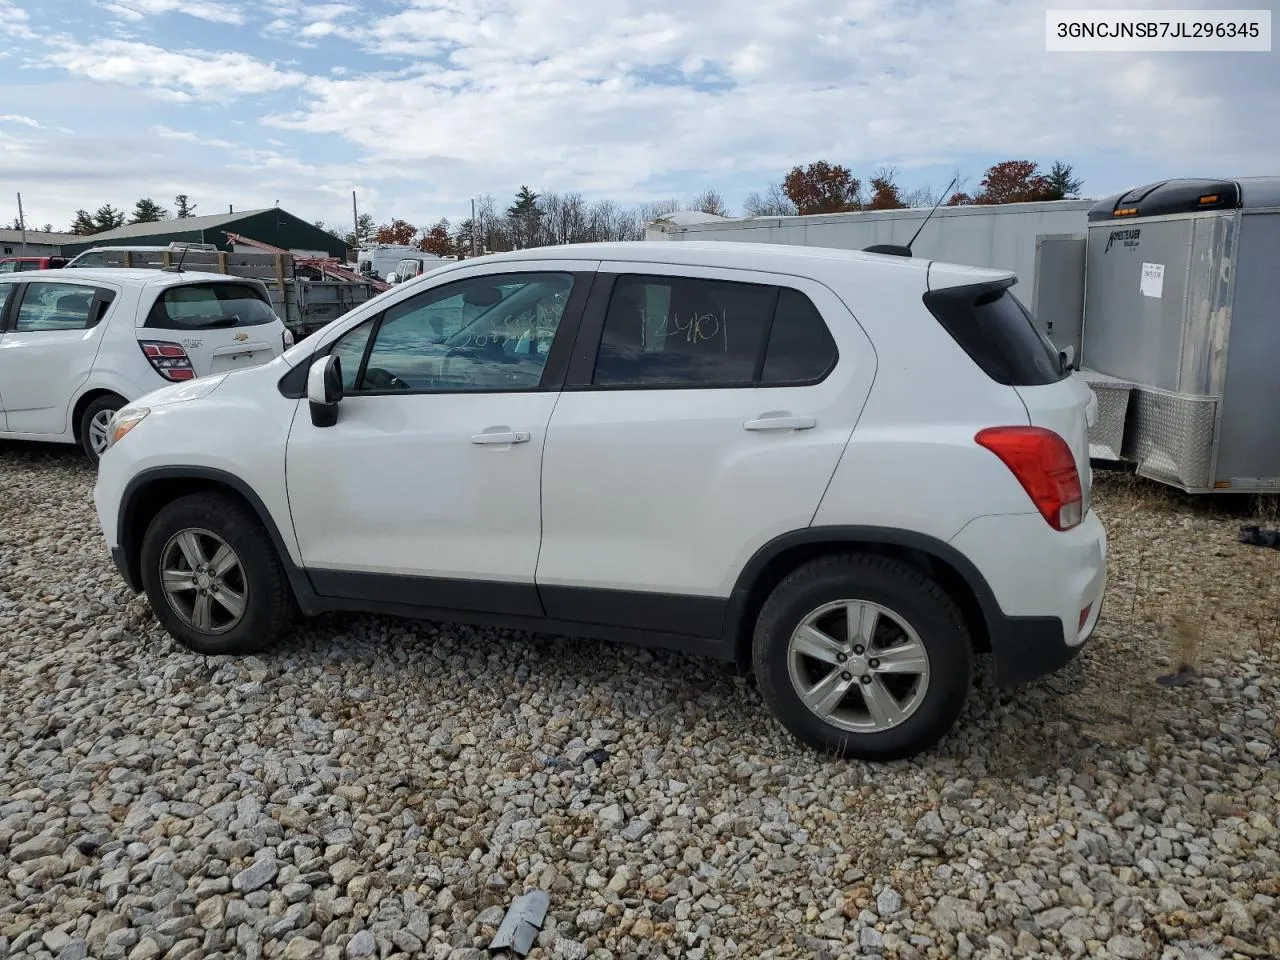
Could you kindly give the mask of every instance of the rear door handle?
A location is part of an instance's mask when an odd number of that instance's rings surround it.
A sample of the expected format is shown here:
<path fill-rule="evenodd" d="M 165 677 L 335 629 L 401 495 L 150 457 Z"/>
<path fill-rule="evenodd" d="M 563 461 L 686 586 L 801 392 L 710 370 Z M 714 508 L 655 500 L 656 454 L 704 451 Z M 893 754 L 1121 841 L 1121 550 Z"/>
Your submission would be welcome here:
<path fill-rule="evenodd" d="M 812 417 L 773 416 L 748 421 L 743 424 L 745 430 L 751 431 L 788 430 L 803 430 L 812 428 L 816 426 L 816 419 Z"/>
<path fill-rule="evenodd" d="M 471 436 L 471 443 L 482 444 L 508 444 L 528 442 L 531 438 L 531 433 L 521 431 L 507 432 L 485 432 Z"/>

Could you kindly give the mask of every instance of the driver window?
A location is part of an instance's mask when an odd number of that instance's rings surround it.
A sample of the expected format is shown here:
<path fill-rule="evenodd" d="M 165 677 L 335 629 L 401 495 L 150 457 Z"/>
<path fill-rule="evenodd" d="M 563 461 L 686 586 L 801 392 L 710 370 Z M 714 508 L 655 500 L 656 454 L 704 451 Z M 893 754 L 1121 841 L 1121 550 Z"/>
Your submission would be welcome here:
<path fill-rule="evenodd" d="M 520 273 L 470 278 L 424 292 L 388 308 L 378 328 L 362 374 L 352 392 L 422 391 L 439 392 L 530 390 L 539 386 L 550 348 L 573 285 L 572 275 L 561 273 Z M 348 379 L 344 357 L 344 380 Z"/>

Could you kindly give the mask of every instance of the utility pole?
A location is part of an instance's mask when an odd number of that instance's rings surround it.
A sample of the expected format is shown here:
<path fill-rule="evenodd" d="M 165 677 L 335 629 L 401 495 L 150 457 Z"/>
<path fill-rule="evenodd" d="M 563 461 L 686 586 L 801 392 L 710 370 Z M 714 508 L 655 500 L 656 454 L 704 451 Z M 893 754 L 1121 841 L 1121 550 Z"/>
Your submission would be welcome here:
<path fill-rule="evenodd" d="M 25 222 L 23 211 L 21 194 L 20 191 L 17 195 L 19 225 L 21 232 L 21 245 L 22 255 L 26 255 L 27 251 L 27 246 Z"/>
<path fill-rule="evenodd" d="M 358 255 L 359 249 L 359 220 L 357 208 L 357 200 L 356 191 L 352 190 L 352 197 L 353 219 L 353 243 Z"/>
<path fill-rule="evenodd" d="M 471 225 L 470 236 L 471 256 L 474 258 L 477 254 L 477 240 L 476 235 L 477 229 L 475 205 L 475 199 L 471 198 Z"/>

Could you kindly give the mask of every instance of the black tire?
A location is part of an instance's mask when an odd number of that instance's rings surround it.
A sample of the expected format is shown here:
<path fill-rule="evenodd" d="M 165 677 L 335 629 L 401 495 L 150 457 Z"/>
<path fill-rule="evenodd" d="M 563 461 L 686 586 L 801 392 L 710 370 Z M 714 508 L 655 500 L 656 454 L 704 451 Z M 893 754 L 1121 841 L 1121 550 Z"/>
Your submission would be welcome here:
<path fill-rule="evenodd" d="M 148 527 L 141 546 L 141 570 L 143 585 L 156 617 L 171 636 L 188 649 L 207 655 L 241 655 L 259 652 L 274 643 L 294 616 L 294 599 L 284 571 L 267 532 L 257 517 L 235 500 L 217 493 L 200 493 L 182 497 L 161 508 Z M 161 564 L 167 545 L 181 532 L 192 529 L 207 531 L 225 542 L 236 555 L 242 574 L 244 605 L 240 620 L 220 634 L 199 630 L 178 613 L 161 584 Z"/>
<path fill-rule="evenodd" d="M 92 463 L 96 466 L 100 457 L 99 452 L 94 449 L 92 442 L 93 422 L 100 414 L 106 413 L 110 414 L 122 408 L 126 402 L 124 398 L 116 395 L 105 395 L 95 399 L 87 405 L 81 414 L 78 425 L 78 433 L 82 448 Z"/>
<path fill-rule="evenodd" d="M 818 559 L 798 568 L 780 582 L 765 602 L 756 623 L 753 644 L 753 667 L 763 699 L 784 727 L 804 743 L 835 756 L 880 761 L 908 758 L 933 746 L 956 724 L 970 690 L 973 656 L 971 639 L 956 604 L 938 584 L 911 565 L 887 558 L 862 554 L 845 554 Z M 928 679 L 915 710 L 895 726 L 873 732 L 855 732 L 829 722 L 805 705 L 789 673 L 789 645 L 792 635 L 810 613 L 825 605 L 843 600 L 869 602 L 887 609 L 913 629 L 928 655 Z"/>

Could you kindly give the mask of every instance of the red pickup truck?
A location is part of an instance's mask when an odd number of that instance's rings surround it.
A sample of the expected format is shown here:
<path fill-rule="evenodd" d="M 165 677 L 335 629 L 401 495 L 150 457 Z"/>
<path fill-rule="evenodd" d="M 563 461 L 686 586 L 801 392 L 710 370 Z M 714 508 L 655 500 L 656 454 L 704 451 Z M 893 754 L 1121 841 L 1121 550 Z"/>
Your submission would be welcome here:
<path fill-rule="evenodd" d="M 0 274 L 62 268 L 69 262 L 69 258 L 61 257 L 15 257 L 0 258 Z"/>

